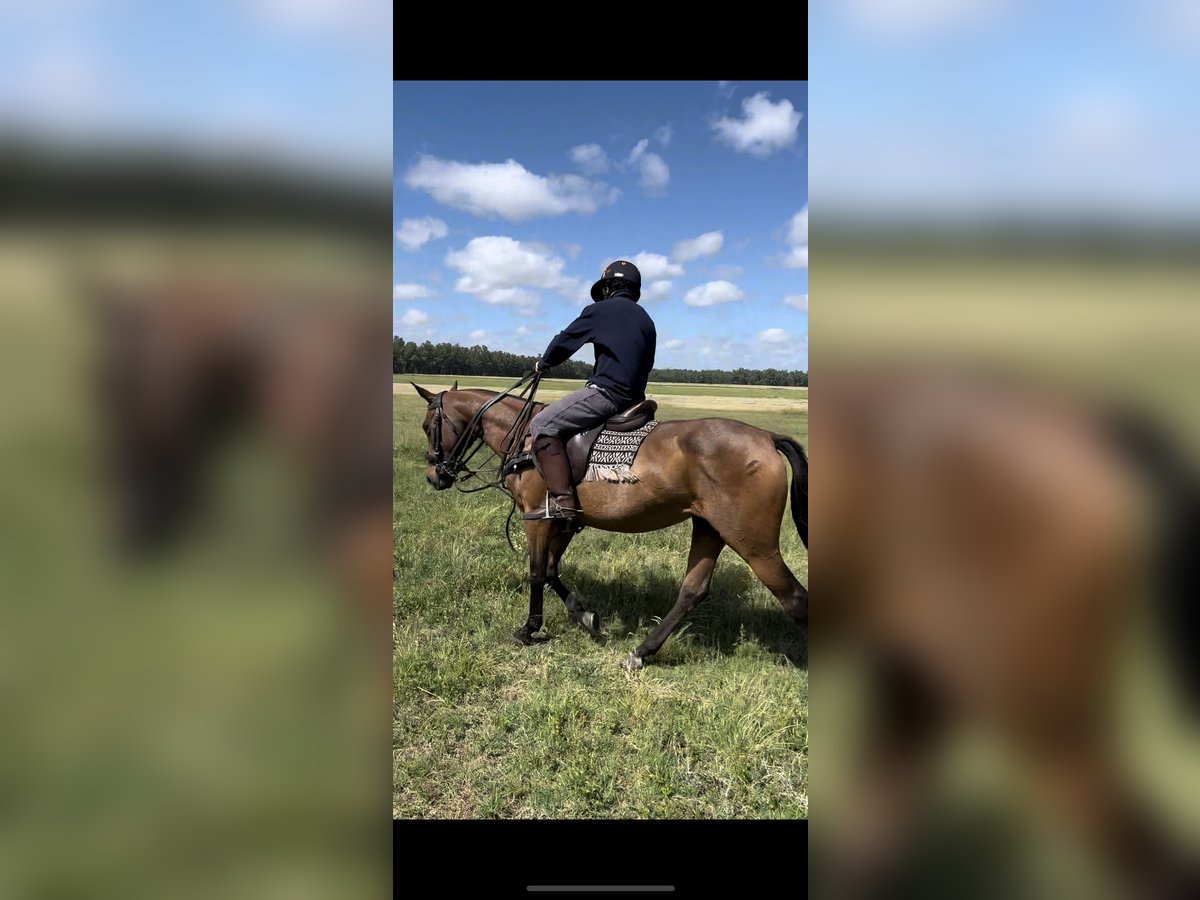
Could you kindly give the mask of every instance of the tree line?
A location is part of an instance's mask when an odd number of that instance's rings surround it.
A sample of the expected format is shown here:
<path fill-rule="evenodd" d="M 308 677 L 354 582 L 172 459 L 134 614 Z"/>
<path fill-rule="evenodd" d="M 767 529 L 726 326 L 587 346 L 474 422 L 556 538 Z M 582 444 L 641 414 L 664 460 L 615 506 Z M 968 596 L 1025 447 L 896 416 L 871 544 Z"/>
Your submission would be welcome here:
<path fill-rule="evenodd" d="M 533 355 L 526 356 L 490 349 L 482 345 L 466 347 L 446 342 L 435 344 L 427 340 L 420 344 L 393 336 L 393 374 L 435 374 L 499 376 L 517 378 L 531 370 L 538 357 Z M 808 372 L 799 370 L 759 369 L 740 368 L 732 371 L 711 369 L 654 368 L 650 374 L 650 381 L 685 383 L 808 386 Z M 592 365 L 576 360 L 569 360 L 549 371 L 551 377 L 585 379 L 591 374 Z"/>

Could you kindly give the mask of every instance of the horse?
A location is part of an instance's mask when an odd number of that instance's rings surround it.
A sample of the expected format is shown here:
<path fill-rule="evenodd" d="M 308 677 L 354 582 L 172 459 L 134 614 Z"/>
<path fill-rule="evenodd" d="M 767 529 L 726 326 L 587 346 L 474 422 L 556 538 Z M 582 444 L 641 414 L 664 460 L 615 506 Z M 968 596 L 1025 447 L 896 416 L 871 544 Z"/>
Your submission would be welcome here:
<path fill-rule="evenodd" d="M 582 512 L 577 525 L 617 532 L 638 533 L 662 529 L 691 519 L 692 539 L 683 583 L 673 608 L 622 664 L 629 671 L 640 670 L 695 607 L 707 597 L 717 558 L 727 545 L 743 558 L 799 628 L 807 629 L 808 593 L 779 554 L 779 533 L 789 493 L 787 467 L 793 469 L 790 493 L 794 524 L 806 549 L 808 545 L 807 506 L 808 459 L 803 448 L 796 440 L 723 417 L 661 422 L 648 433 L 638 452 L 631 473 L 638 479 L 634 483 L 581 482 L 576 488 Z M 428 440 L 426 481 L 437 491 L 455 485 L 461 448 L 477 438 L 504 460 L 521 444 L 508 435 L 519 418 L 530 416 L 522 400 L 483 389 L 458 389 L 456 381 L 450 389 L 436 394 L 413 383 L 415 390 L 428 404 L 423 426 Z M 513 640 L 527 647 L 543 623 L 543 594 L 547 583 L 560 596 L 573 620 L 595 638 L 600 638 L 600 617 L 584 609 L 560 576 L 563 557 L 576 531 L 576 524 L 558 520 L 525 520 L 529 560 L 530 600 L 527 621 L 514 632 Z M 545 496 L 545 482 L 534 468 L 507 473 L 502 484 L 523 512 L 535 508 Z M 475 417 L 488 404 L 482 419 Z"/>
<path fill-rule="evenodd" d="M 137 559 L 168 552 L 195 519 L 220 443 L 239 428 L 255 427 L 278 457 L 295 466 L 309 494 L 306 526 L 327 564 L 334 569 L 365 629 L 374 635 L 384 604 L 390 609 L 390 526 L 390 434 L 379 389 L 378 315 L 362 294 L 316 288 L 302 294 L 279 286 L 179 276 L 138 286 L 94 280 L 83 286 L 99 340 L 91 378 L 103 416 L 103 443 L 114 516 L 112 532 L 122 550 Z"/>
<path fill-rule="evenodd" d="M 827 371 L 818 429 L 826 466 L 812 506 L 824 534 L 819 564 L 826 601 L 818 618 L 819 654 L 864 662 L 867 719 L 862 758 L 845 745 L 827 751 L 835 757 L 858 760 L 850 795 L 825 799 L 851 822 L 840 849 L 823 853 L 845 896 L 875 896 L 892 877 L 904 877 L 917 853 L 914 823 L 943 759 L 939 754 L 951 736 L 967 728 L 989 735 L 1033 788 L 1042 810 L 1083 839 L 1083 844 L 1137 884 L 1178 877 L 1163 825 L 1123 764 L 1115 685 L 1124 640 L 1147 584 L 1157 580 L 1156 602 L 1179 675 L 1195 697 L 1194 629 L 1183 624 L 1200 584 L 1194 546 L 1200 491 L 1176 449 L 1137 412 L 1026 381 L 1013 373 L 903 361 Z M 833 691 L 824 709 L 854 707 Z"/>

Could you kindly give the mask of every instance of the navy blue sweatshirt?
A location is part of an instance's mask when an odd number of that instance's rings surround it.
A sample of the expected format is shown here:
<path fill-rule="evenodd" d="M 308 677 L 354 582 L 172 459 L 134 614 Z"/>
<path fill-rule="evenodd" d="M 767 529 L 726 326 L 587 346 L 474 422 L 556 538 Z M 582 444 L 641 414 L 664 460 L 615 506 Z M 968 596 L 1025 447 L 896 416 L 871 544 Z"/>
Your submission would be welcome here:
<path fill-rule="evenodd" d="M 651 316 L 625 291 L 620 291 L 609 298 L 587 306 L 578 317 L 551 341 L 541 358 L 547 367 L 552 367 L 565 361 L 586 343 L 593 343 L 596 362 L 589 381 L 607 392 L 620 411 L 645 400 L 645 389 L 650 371 L 653 367 L 656 345 L 656 331 Z"/>

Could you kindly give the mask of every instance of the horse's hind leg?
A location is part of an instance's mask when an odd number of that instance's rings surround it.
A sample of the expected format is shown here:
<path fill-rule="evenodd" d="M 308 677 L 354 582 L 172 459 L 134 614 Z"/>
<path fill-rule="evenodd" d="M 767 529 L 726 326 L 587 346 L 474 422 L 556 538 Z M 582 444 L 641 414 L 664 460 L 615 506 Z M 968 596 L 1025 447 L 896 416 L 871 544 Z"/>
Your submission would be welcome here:
<path fill-rule="evenodd" d="M 787 500 L 787 482 L 782 460 L 774 458 L 775 475 L 760 469 L 760 474 L 710 499 L 707 505 L 717 513 L 710 516 L 719 526 L 728 539 L 729 546 L 748 563 L 754 573 L 780 602 L 785 611 L 798 626 L 806 627 L 808 615 L 808 591 L 797 579 L 782 558 L 779 547 L 780 530 Z"/>
<path fill-rule="evenodd" d="M 598 614 L 584 610 L 578 596 L 567 587 L 559 576 L 559 569 L 562 557 L 575 533 L 570 524 L 560 526 L 552 533 L 549 540 L 546 576 L 547 582 L 563 601 L 571 618 L 588 632 L 593 638 L 599 638 L 601 633 L 601 622 Z"/>
<path fill-rule="evenodd" d="M 783 560 L 777 549 L 773 554 L 765 555 L 741 554 L 757 576 L 778 599 L 786 612 L 798 626 L 806 626 L 808 619 L 808 591 L 796 578 Z"/>
<path fill-rule="evenodd" d="M 798 626 L 806 626 L 808 613 L 808 591 L 797 579 L 784 561 L 779 549 L 779 524 L 772 527 L 767 523 L 778 523 L 783 512 L 781 500 L 778 512 L 770 511 L 752 521 L 745 519 L 740 523 L 734 522 L 726 530 L 731 536 L 730 547 L 747 562 L 755 574 L 780 602 L 786 612 Z"/>
<path fill-rule="evenodd" d="M 716 561 L 726 542 L 705 519 L 693 518 L 693 535 L 686 574 L 676 604 L 656 628 L 623 663 L 627 669 L 634 670 L 642 668 L 645 658 L 658 652 L 665 641 L 676 629 L 687 614 L 707 596 Z"/>

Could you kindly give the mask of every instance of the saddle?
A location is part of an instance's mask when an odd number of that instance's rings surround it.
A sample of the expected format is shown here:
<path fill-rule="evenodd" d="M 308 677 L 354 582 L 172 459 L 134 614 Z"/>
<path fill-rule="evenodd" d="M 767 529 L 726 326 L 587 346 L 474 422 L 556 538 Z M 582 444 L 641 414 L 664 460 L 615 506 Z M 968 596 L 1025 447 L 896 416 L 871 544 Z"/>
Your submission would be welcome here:
<path fill-rule="evenodd" d="M 653 400 L 645 400 L 589 430 L 576 434 L 565 443 L 572 485 L 577 485 L 583 481 L 587 472 L 589 456 L 598 437 L 605 430 L 624 432 L 636 431 L 652 419 L 657 410 L 657 402 Z"/>
<path fill-rule="evenodd" d="M 608 419 L 604 422 L 586 431 L 576 434 L 565 443 L 571 483 L 573 487 L 582 482 L 587 474 L 589 457 L 599 435 L 604 431 L 629 432 L 638 430 L 652 420 L 657 410 L 657 401 L 648 399 Z M 530 438 L 527 433 L 522 446 L 523 452 L 504 466 L 504 476 L 534 465 L 530 447 Z"/>

